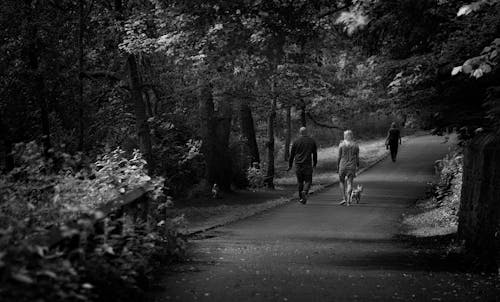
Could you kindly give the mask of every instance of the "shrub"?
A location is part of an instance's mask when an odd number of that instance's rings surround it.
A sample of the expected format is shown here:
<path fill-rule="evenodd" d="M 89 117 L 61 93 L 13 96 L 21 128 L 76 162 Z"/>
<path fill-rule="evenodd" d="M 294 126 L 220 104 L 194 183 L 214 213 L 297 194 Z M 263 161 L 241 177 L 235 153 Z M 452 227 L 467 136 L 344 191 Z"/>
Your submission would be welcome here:
<path fill-rule="evenodd" d="M 171 122 L 173 117 L 166 117 L 162 118 L 150 118 L 149 121 L 152 131 L 153 145 L 153 154 L 155 165 L 155 174 L 165 177 L 165 187 L 169 194 L 176 197 L 184 195 L 192 186 L 200 182 L 203 176 L 204 166 L 204 162 L 200 152 L 201 144 L 200 140 L 192 139 L 196 136 L 191 130 L 184 126 L 182 121 L 175 121 Z"/>
<path fill-rule="evenodd" d="M 247 178 L 249 183 L 249 187 L 253 189 L 261 188 L 264 187 L 265 174 L 261 168 L 255 163 L 250 167 L 248 168 L 247 173 Z"/>
<path fill-rule="evenodd" d="M 16 168 L 8 174 L 0 177 L 1 194 L 0 199 L 0 301 L 90 301 L 94 300 L 109 301 L 136 301 L 152 277 L 153 268 L 159 267 L 158 263 L 182 256 L 184 249 L 184 243 L 177 231 L 183 222 L 181 218 L 167 219 L 166 211 L 172 203 L 171 198 L 163 198 L 163 178 L 151 178 L 145 171 L 145 162 L 136 150 L 129 158 L 124 151 L 118 149 L 100 156 L 94 164 L 85 167 L 80 157 L 53 151 L 48 159 L 43 156 L 41 149 L 35 142 L 16 146 Z M 151 186 L 149 209 L 143 219 L 133 221 L 128 215 L 118 219 L 105 218 L 95 225 L 93 217 L 103 216 L 96 208 L 102 203 L 113 199 L 125 192 L 146 185 Z M 49 226 L 57 226 L 65 239 L 58 247 L 47 246 L 43 240 L 35 239 L 49 232 Z"/>

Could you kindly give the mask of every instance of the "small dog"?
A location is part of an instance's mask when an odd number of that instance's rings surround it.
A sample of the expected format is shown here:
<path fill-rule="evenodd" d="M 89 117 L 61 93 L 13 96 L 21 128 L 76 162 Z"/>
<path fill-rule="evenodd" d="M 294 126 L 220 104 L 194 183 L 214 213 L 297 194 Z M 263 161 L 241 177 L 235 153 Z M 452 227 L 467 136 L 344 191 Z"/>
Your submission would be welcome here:
<path fill-rule="evenodd" d="M 363 186 L 359 185 L 356 185 L 358 186 L 352 190 L 351 197 L 351 201 L 356 201 L 356 202 L 358 205 L 361 199 L 361 194 L 363 191 Z"/>
<path fill-rule="evenodd" d="M 217 199 L 221 198 L 221 195 L 218 185 L 215 183 L 212 188 L 211 193 L 212 191 L 212 197 L 213 199 Z"/>

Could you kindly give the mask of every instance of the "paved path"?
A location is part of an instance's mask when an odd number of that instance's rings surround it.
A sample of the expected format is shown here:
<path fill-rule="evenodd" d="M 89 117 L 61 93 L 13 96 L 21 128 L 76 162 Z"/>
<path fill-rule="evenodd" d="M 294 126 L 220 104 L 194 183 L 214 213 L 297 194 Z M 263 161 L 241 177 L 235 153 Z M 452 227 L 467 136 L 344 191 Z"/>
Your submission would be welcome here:
<path fill-rule="evenodd" d="M 427 182 L 433 177 L 433 162 L 443 156 L 448 150 L 448 145 L 442 143 L 442 138 L 426 136 L 413 139 L 404 146 L 396 163 L 386 160 L 359 177 L 357 181 L 364 185 L 365 190 L 361 204 L 349 207 L 336 205 L 340 198 L 337 186 L 310 198 L 307 205 L 291 204 L 212 231 L 192 243 L 192 261 L 174 268 L 175 272 L 171 273 L 158 283 L 163 289 L 153 296 L 155 301 L 342 301 L 388 301 L 397 300 L 420 301 L 497 301 L 500 291 L 492 283 L 499 280 L 480 276 L 465 274 L 422 250 L 417 249 L 409 243 L 396 239 L 401 216 L 416 199 L 424 194 Z"/>

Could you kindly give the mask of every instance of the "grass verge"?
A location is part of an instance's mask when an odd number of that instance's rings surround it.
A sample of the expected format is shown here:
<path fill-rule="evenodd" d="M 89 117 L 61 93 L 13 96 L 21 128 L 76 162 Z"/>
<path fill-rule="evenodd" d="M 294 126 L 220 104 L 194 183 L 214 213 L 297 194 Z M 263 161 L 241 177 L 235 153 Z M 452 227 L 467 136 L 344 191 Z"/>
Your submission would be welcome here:
<path fill-rule="evenodd" d="M 433 184 L 429 192 L 428 197 L 417 202 L 414 213 L 406 214 L 403 219 L 403 227 L 405 235 L 417 237 L 423 237 L 446 236 L 456 233 L 458 225 L 458 214 L 461 192 L 463 169 L 462 164 L 463 158 L 460 150 L 454 150 L 441 160 L 436 161 L 436 169 L 438 173 L 438 178 L 437 182 Z"/>

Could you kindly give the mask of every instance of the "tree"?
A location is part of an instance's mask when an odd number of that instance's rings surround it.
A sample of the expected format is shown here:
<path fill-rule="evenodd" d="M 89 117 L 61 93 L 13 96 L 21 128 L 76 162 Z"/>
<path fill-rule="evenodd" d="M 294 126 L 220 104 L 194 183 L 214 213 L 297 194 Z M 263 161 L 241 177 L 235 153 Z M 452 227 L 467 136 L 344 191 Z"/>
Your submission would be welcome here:
<path fill-rule="evenodd" d="M 240 116 L 240 126 L 242 134 L 249 149 L 250 150 L 251 162 L 260 165 L 260 158 L 259 151 L 257 143 L 255 130 L 254 125 L 254 121 L 252 113 L 251 108 L 246 99 L 241 99 L 239 112 Z"/>
<path fill-rule="evenodd" d="M 146 106 L 143 97 L 143 91 L 137 65 L 137 60 L 135 54 L 129 54 L 127 60 L 128 64 L 131 96 L 135 112 L 137 134 L 141 151 L 148 163 L 148 168 L 153 169 L 154 167 L 152 157 L 152 150 L 149 126 L 147 120 Z"/>

